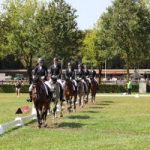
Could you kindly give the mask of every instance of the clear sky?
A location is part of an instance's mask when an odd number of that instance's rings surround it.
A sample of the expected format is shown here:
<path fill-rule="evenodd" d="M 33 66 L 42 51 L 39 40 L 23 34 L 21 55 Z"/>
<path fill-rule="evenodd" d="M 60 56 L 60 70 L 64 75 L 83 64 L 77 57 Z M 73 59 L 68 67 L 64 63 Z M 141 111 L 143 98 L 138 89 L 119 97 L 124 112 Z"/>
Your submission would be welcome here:
<path fill-rule="evenodd" d="M 79 28 L 82 29 L 87 29 L 93 27 L 93 26 L 96 22 L 99 17 L 100 17 L 102 13 L 106 11 L 106 8 L 112 4 L 112 0 L 66 0 L 66 2 L 67 2 L 73 6 L 77 11 L 77 15 L 79 16 L 77 20 Z"/>
<path fill-rule="evenodd" d="M 68 3 L 74 8 L 77 10 L 77 14 L 78 16 L 77 20 L 79 28 L 82 29 L 87 29 L 93 27 L 93 26 L 96 22 L 99 17 L 100 17 L 103 12 L 105 12 L 106 8 L 112 4 L 112 0 L 64 0 Z M 0 0 L 0 4 L 1 4 L 3 0 Z"/>

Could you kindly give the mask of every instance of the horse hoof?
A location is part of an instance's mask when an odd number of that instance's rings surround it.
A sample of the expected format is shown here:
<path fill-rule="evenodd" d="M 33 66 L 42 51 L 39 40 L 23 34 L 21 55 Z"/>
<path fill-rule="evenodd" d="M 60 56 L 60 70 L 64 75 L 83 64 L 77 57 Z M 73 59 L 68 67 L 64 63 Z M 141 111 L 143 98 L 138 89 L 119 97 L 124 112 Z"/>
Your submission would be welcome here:
<path fill-rule="evenodd" d="M 46 128 L 47 127 L 47 123 L 43 126 Z"/>

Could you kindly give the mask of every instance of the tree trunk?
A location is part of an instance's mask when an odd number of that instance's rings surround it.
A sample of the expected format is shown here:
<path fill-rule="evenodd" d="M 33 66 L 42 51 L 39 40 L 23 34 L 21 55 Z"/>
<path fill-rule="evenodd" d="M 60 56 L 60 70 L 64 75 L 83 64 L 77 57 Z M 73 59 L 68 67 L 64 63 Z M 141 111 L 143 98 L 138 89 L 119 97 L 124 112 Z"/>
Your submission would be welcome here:
<path fill-rule="evenodd" d="M 129 69 L 129 60 L 127 56 L 127 60 L 126 64 L 127 68 L 126 67 L 127 71 L 127 81 L 129 81 L 130 74 Z"/>
<path fill-rule="evenodd" d="M 102 67 L 100 63 L 99 66 L 99 84 L 101 84 L 101 80 L 102 72 Z"/>
<path fill-rule="evenodd" d="M 29 84 L 33 83 L 32 82 L 32 62 L 33 56 L 31 54 L 29 57 L 29 65 L 27 67 L 27 71 L 29 79 Z"/>

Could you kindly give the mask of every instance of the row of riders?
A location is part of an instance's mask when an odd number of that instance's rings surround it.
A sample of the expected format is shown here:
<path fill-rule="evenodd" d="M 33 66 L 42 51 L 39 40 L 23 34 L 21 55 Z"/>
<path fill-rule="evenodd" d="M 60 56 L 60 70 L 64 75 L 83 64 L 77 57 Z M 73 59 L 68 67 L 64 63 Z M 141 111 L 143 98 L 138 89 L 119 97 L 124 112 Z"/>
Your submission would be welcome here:
<path fill-rule="evenodd" d="M 85 93 L 87 93 L 88 87 L 91 82 L 92 79 L 94 79 L 97 84 L 99 84 L 98 83 L 95 77 L 96 77 L 96 71 L 92 69 L 91 73 L 89 70 L 88 70 L 86 65 L 84 65 L 84 67 L 80 64 L 79 63 L 78 68 L 75 72 L 75 69 L 71 66 L 71 62 L 70 64 L 69 62 L 65 73 L 62 73 L 61 65 L 57 62 L 59 62 L 57 58 L 54 58 L 53 63 L 53 64 L 50 68 L 50 73 L 48 73 L 48 69 L 47 68 L 44 64 L 44 60 L 43 58 L 39 58 L 38 60 L 38 64 L 36 66 L 33 70 L 32 72 L 33 74 L 33 79 L 38 76 L 39 77 L 43 80 L 43 82 L 45 89 L 47 93 L 47 95 L 50 94 L 50 91 L 53 91 L 51 84 L 56 83 L 56 82 L 59 83 L 61 95 L 60 94 L 60 99 L 64 101 L 65 101 L 64 96 L 63 88 L 64 90 L 65 79 L 68 79 L 72 81 L 73 89 L 73 90 L 77 90 L 77 83 L 80 79 L 82 81 L 84 85 L 84 89 Z M 31 84 L 29 88 L 29 92 L 30 98 L 26 100 L 29 102 L 32 102 L 32 94 L 33 84 Z"/>
<path fill-rule="evenodd" d="M 67 101 L 68 107 L 68 111 L 71 112 L 72 110 L 72 100 L 73 102 L 74 109 L 75 111 L 76 107 L 77 96 L 79 100 L 79 106 L 83 106 L 85 104 L 84 103 L 88 102 L 88 97 L 91 90 L 91 96 L 94 102 L 98 83 L 97 83 L 95 76 L 96 78 L 96 73 L 93 69 L 90 73 L 85 64 L 84 67 L 80 64 L 78 64 L 78 68 L 76 70 L 72 67 L 70 63 L 68 63 L 67 69 L 63 73 L 61 67 L 61 66 L 58 59 L 56 58 L 53 59 L 53 64 L 50 68 L 50 69 L 49 73 L 48 70 L 44 63 L 44 59 L 43 58 L 39 58 L 38 60 L 38 64 L 36 66 L 33 70 L 33 81 L 29 88 L 29 94 L 30 98 L 26 100 L 29 102 L 34 102 L 34 105 L 37 113 L 38 123 L 39 127 L 41 127 L 42 123 L 46 122 L 47 110 L 51 109 L 50 108 L 50 103 L 54 101 L 54 109 L 53 107 L 54 116 L 56 115 L 57 107 L 59 101 L 60 101 L 61 111 L 60 109 L 61 115 L 62 116 L 63 116 L 62 111 L 62 106 L 64 101 Z"/>

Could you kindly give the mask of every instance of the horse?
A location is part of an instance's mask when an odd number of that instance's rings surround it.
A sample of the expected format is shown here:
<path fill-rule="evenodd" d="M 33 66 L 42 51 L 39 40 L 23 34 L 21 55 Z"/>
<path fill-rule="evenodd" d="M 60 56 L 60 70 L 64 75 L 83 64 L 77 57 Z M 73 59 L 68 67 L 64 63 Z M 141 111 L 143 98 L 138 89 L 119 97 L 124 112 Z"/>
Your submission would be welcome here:
<path fill-rule="evenodd" d="M 88 103 L 90 91 L 91 89 L 91 84 L 89 80 L 90 79 L 85 78 L 84 81 L 86 82 L 87 88 L 85 92 L 86 94 L 86 98 L 85 103 Z"/>
<path fill-rule="evenodd" d="M 82 80 L 81 79 L 77 79 L 77 95 L 79 99 L 79 106 L 82 107 L 84 106 L 85 102 L 85 98 L 86 94 L 84 84 Z"/>
<path fill-rule="evenodd" d="M 76 112 L 76 103 L 77 95 L 77 91 L 75 87 L 76 86 L 72 84 L 74 83 L 68 78 L 65 79 L 64 90 L 64 96 L 67 102 L 68 105 L 69 103 L 68 110 L 69 114 L 72 110 L 72 98 L 73 100 L 73 107 Z"/>
<path fill-rule="evenodd" d="M 54 103 L 53 114 L 55 119 L 57 117 L 57 113 L 59 100 L 60 100 L 60 117 L 63 117 L 62 107 L 63 105 L 63 101 L 60 99 L 61 95 L 60 97 L 61 93 L 61 88 L 60 90 L 61 87 L 59 86 L 61 86 L 59 82 L 57 82 L 57 78 L 53 77 L 55 78 L 50 78 L 50 80 L 45 82 L 47 86 L 49 86 L 50 89 L 52 93 L 52 99 L 51 104 L 53 102 Z"/>
<path fill-rule="evenodd" d="M 36 110 L 38 123 L 38 126 L 40 129 L 43 124 L 45 128 L 47 125 L 46 121 L 47 115 L 47 113 L 49 109 L 50 101 L 52 97 L 53 96 L 48 96 L 45 87 L 46 89 L 46 85 L 44 85 L 44 83 L 39 76 L 36 76 L 33 80 L 32 98 L 34 105 L 34 106 Z"/>
<path fill-rule="evenodd" d="M 97 83 L 93 77 L 90 78 L 91 82 L 91 100 L 94 104 L 95 100 L 96 94 L 98 88 L 98 84 Z"/>

